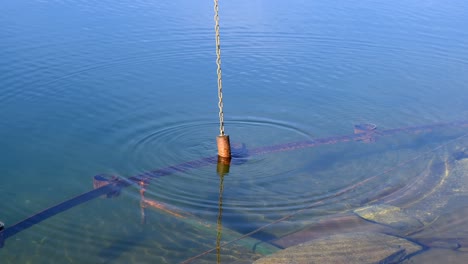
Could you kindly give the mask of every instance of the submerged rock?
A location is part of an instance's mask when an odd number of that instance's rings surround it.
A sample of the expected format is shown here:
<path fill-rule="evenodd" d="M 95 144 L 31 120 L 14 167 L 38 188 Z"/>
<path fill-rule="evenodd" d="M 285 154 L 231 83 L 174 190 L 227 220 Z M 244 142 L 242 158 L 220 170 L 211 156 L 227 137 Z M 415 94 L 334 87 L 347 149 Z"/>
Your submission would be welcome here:
<path fill-rule="evenodd" d="M 354 210 L 354 213 L 366 220 L 377 223 L 386 225 L 403 231 L 414 230 L 423 227 L 423 224 L 417 219 L 405 213 L 405 211 L 398 207 L 384 204 L 378 205 L 373 205 L 360 208 Z"/>
<path fill-rule="evenodd" d="M 362 264 L 367 263 L 380 263 L 385 264 L 398 263 L 409 255 L 417 252 L 423 249 L 421 246 L 405 239 L 380 233 L 357 232 L 344 234 L 334 235 L 317 239 L 291 247 L 255 261 L 254 264 L 282 264 L 337 263 L 349 264 L 356 263 Z"/>
<path fill-rule="evenodd" d="M 427 228 L 411 236 L 411 239 L 430 248 L 449 249 L 460 251 L 468 251 L 468 227 L 468 196 L 453 196 L 450 200 L 443 213 Z"/>
<path fill-rule="evenodd" d="M 435 249 L 431 249 L 426 251 L 421 254 L 418 254 L 400 263 L 405 264 L 438 264 L 442 263 L 453 264 L 460 264 L 467 263 L 468 255 L 467 253 L 454 250 L 444 249 Z"/>

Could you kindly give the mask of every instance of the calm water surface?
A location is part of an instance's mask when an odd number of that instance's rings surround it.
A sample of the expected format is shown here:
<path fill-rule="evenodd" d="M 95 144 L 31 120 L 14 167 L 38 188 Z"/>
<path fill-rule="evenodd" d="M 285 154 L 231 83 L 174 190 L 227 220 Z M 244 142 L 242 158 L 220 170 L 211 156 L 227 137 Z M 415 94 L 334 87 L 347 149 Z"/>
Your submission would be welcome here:
<path fill-rule="evenodd" d="M 218 121 L 213 9 L 211 1 L 5 0 L 0 3 L 0 110 L 0 219 L 7 227 L 44 208 L 92 189 L 92 175 L 104 173 L 126 177 L 169 166 L 214 155 Z M 374 122 L 382 129 L 460 120 L 468 118 L 468 14 L 468 2 L 460 0 L 446 1 L 417 0 L 401 1 L 265 1 L 238 0 L 220 2 L 221 37 L 226 129 L 234 145 L 244 144 L 248 149 L 333 135 L 351 134 L 353 123 Z M 116 199 L 97 199 L 49 219 L 8 239 L 0 252 L 0 263 L 178 263 L 215 246 L 220 186 L 215 163 L 198 169 L 176 173 L 152 182 L 146 189 L 147 198 L 168 203 L 213 225 L 204 229 L 155 210 L 147 209 L 147 224 L 141 225 L 140 198 L 137 187 L 126 188 Z M 222 220 L 225 228 L 243 234 L 337 194 L 342 190 L 465 133 L 461 130 L 440 131 L 418 137 L 403 135 L 368 144 L 360 142 L 323 146 L 316 148 L 254 156 L 240 165 L 233 165 L 224 180 Z M 314 218 L 354 208 L 376 196 L 384 186 L 403 188 L 425 169 L 430 161 L 466 145 L 466 140 L 451 143 L 446 147 L 368 183 L 359 190 L 336 199 L 326 199 L 323 205 L 262 231 L 255 238 L 262 239 L 277 238 L 299 229 Z M 239 244 L 221 250 L 223 263 L 259 258 Z M 214 263 L 215 253 L 200 258 L 198 263 Z"/>

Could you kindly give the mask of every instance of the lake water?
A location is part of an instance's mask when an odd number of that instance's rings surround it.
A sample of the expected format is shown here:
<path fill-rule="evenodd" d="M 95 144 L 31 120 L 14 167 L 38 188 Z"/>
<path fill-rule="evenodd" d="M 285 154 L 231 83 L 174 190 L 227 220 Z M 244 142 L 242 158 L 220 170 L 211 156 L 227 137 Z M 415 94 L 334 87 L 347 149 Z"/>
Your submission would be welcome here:
<path fill-rule="evenodd" d="M 212 1 L 5 0 L 0 3 L 0 147 L 0 219 L 7 227 L 35 213 L 93 188 L 92 177 L 102 173 L 126 177 L 216 155 L 215 139 L 218 134 L 218 118 L 213 5 Z M 353 124 L 371 122 L 380 130 L 468 119 L 468 81 L 468 2 L 460 0 L 446 1 L 420 0 L 396 1 L 320 1 L 239 0 L 220 2 L 220 14 L 225 126 L 233 145 L 245 144 L 248 149 L 353 133 Z M 301 229 L 316 217 L 331 215 L 358 207 L 388 187 L 405 188 L 435 157 L 440 158 L 466 145 L 466 138 L 457 139 L 467 129 L 449 128 L 422 135 L 399 134 L 373 143 L 353 142 L 251 156 L 241 161 L 235 159 L 223 182 L 222 221 L 226 241 L 300 210 L 304 212 L 255 234 L 254 238 L 262 241 L 281 237 Z M 216 163 L 199 168 L 177 172 L 151 182 L 146 188 L 146 198 L 166 203 L 203 221 L 203 228 L 147 207 L 146 224 L 141 224 L 139 191 L 137 187 L 124 188 L 118 198 L 96 199 L 50 218 L 7 239 L 0 253 L 0 263 L 179 263 L 214 247 L 219 209 L 220 179 L 216 172 Z M 238 244 L 221 249 L 221 262 L 250 261 L 260 257 Z M 381 176 L 342 198 L 341 191 L 374 175 Z M 411 164 L 402 165 L 390 175 L 380 173 L 418 155 L 424 155 Z M 216 251 L 197 259 L 198 263 L 214 263 Z M 438 250 L 433 259 L 444 259 L 449 250 Z M 422 154 L 442 144 L 448 144 L 427 156 Z M 323 199 L 324 203 L 310 211 L 308 206 Z"/>

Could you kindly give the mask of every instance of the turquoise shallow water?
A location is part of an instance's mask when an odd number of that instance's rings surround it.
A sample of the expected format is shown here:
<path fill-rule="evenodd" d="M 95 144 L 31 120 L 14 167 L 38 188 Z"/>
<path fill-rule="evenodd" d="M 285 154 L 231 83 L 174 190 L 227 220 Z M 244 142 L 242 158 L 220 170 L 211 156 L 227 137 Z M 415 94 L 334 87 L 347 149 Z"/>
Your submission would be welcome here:
<path fill-rule="evenodd" d="M 215 137 L 218 132 L 213 10 L 211 1 L 64 1 L 6 1 L 1 2 L 0 31 L 0 149 L 0 220 L 8 226 L 38 211 L 92 188 L 92 176 L 101 173 L 129 176 L 191 160 L 195 160 L 216 154 Z M 457 0 L 444 3 L 430 1 L 241 1 L 221 2 L 221 36 L 226 127 L 232 142 L 252 148 L 352 133 L 352 124 L 371 121 L 382 129 L 467 119 L 468 45 L 466 2 Z M 8 240 L 0 252 L 0 258 L 13 263 L 142 263 L 176 263 L 212 247 L 216 238 L 153 211 L 146 226 L 141 226 L 138 189 L 128 188 L 119 198 L 111 200 L 99 199 L 52 218 Z M 233 166 L 224 183 L 224 221 L 227 226 L 244 233 L 307 205 L 418 153 L 449 139 L 438 134 L 410 143 L 411 138 L 388 139 L 371 145 L 354 143 L 252 157 L 245 164 Z M 179 207 L 211 223 L 217 222 L 219 179 L 214 165 L 162 178 L 147 188 L 148 197 Z M 379 184 L 388 183 L 404 186 L 410 179 L 401 172 L 399 177 L 381 179 Z M 225 252 L 226 259 L 241 258 L 241 249 Z M 350 200 L 366 194 L 350 195 Z M 415 165 L 413 174 L 422 169 Z"/>

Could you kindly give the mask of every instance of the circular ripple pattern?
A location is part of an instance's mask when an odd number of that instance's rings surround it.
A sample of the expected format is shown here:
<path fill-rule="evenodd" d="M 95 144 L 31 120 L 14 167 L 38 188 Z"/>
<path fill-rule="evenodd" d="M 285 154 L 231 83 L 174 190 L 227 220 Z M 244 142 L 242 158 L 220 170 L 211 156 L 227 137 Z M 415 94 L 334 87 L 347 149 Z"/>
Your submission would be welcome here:
<path fill-rule="evenodd" d="M 332 151 L 308 149 L 242 157 L 234 157 L 230 171 L 224 178 L 224 209 L 227 215 L 234 215 L 238 212 L 263 219 L 270 219 L 309 207 L 314 203 L 323 208 L 345 209 L 344 205 L 357 205 L 378 195 L 373 189 L 383 182 L 388 181 L 388 187 L 403 186 L 406 179 L 399 174 L 385 175 L 375 176 L 391 164 L 396 165 L 402 157 L 412 157 L 413 152 L 404 153 L 400 151 L 399 158 L 395 158 L 393 153 L 382 155 L 378 154 L 379 150 L 361 152 L 367 147 L 361 143 L 347 143 L 351 146 L 328 146 Z M 123 163 L 116 167 L 116 173 L 126 175 L 142 175 L 146 172 L 175 166 L 175 173 L 155 180 L 147 188 L 146 194 L 150 198 L 179 207 L 185 211 L 200 215 L 207 214 L 208 219 L 213 219 L 218 209 L 219 184 L 220 180 L 216 172 L 216 164 L 209 162 L 199 168 L 177 171 L 178 165 L 208 157 L 215 159 L 216 152 L 215 141 L 217 123 L 201 120 L 186 122 L 162 124 L 149 122 L 131 126 L 114 138 L 107 144 L 121 146 L 116 151 L 122 154 Z M 246 120 L 236 119 L 227 121 L 235 154 L 240 148 L 253 149 L 259 147 L 291 142 L 311 140 L 311 136 L 297 128 L 293 124 L 263 119 Z M 140 198 L 137 192 L 128 192 L 136 201 Z M 334 204 L 340 204 L 337 208 Z"/>
<path fill-rule="evenodd" d="M 0 160 L 3 182 L 0 188 L 0 203 L 8 225 L 32 213 L 90 188 L 90 176 L 100 173 L 112 173 L 126 177 L 216 155 L 215 140 L 218 129 L 212 1 L 124 1 L 54 0 L 50 1 L 6 1 L 2 6 L 0 48 L 3 52 L 0 62 L 0 145 L 4 154 Z M 231 137 L 232 145 L 249 149 L 337 134 L 351 133 L 353 121 L 377 123 L 380 127 L 397 127 L 466 118 L 468 50 L 466 24 L 467 1 L 455 0 L 449 5 L 435 1 L 379 1 L 343 1 L 338 5 L 332 1 L 273 1 L 266 6 L 259 1 L 239 0 L 223 2 L 221 33 L 225 95 L 226 131 Z M 223 204 L 228 221 L 243 223 L 250 228 L 324 200 L 319 209 L 339 210 L 393 191 L 411 182 L 408 175 L 421 175 L 427 168 L 421 165 L 403 169 L 358 188 L 352 187 L 423 149 L 411 145 L 398 149 L 399 142 L 390 140 L 370 147 L 354 143 L 247 157 L 243 159 L 234 158 L 229 174 L 224 177 Z M 129 187 L 117 201 L 101 199 L 49 220 L 7 241 L 7 248 L 0 251 L 0 258 L 23 263 L 99 262 L 93 255 L 115 264 L 122 251 L 133 252 L 144 247 L 124 222 L 139 223 L 138 192 Z M 147 188 L 147 197 L 177 206 L 188 212 L 216 219 L 220 180 L 214 163 L 198 169 L 183 171 L 155 180 Z M 172 251 L 164 246 L 186 240 L 166 229 L 170 242 L 150 244 L 157 254 Z M 158 263 L 178 263 L 176 259 L 169 258 Z M 84 251 L 76 250 L 78 244 L 89 245 Z M 105 243 L 93 242 L 97 236 Z M 97 249 L 105 245 L 108 252 Z"/>
<path fill-rule="evenodd" d="M 187 162 L 199 160 L 208 157 L 216 157 L 216 148 L 215 141 L 218 123 L 201 120 L 162 125 L 158 123 L 149 123 L 132 126 L 127 130 L 122 132 L 107 144 L 121 146 L 116 151 L 122 154 L 122 159 L 126 163 L 120 167 L 120 172 L 125 171 L 127 175 L 137 175 L 156 169 L 162 169 Z M 245 155 L 245 150 L 256 147 L 292 141 L 303 141 L 311 138 L 308 134 L 295 128 L 293 124 L 264 119 L 238 120 L 226 120 L 228 134 L 230 134 L 234 155 L 230 172 L 226 177 L 226 188 L 238 188 L 237 184 L 244 181 L 253 187 L 261 188 L 264 183 L 274 184 L 276 175 L 282 174 L 294 170 L 291 164 L 287 166 L 277 164 L 278 160 L 265 155 L 261 156 L 238 157 L 239 152 Z M 187 171 L 178 172 L 158 180 L 148 188 L 148 194 L 169 203 L 186 207 L 190 210 L 215 210 L 218 205 L 219 177 L 216 172 L 216 164 L 207 164 L 207 166 Z M 256 207 L 255 200 L 241 207 Z M 277 140 L 279 135 L 281 141 Z M 192 189 L 196 186 L 196 190 Z"/>

